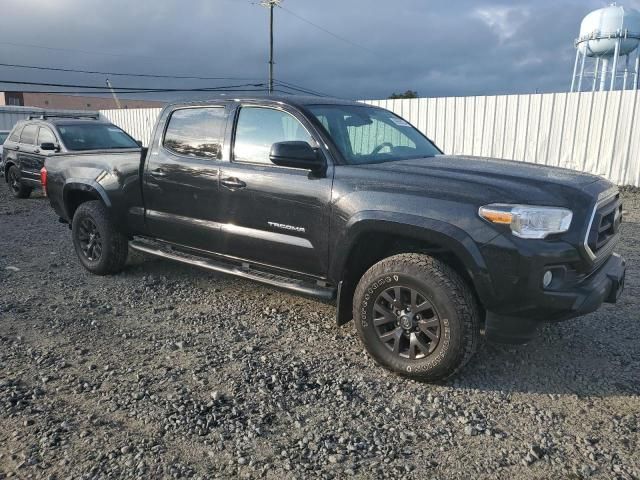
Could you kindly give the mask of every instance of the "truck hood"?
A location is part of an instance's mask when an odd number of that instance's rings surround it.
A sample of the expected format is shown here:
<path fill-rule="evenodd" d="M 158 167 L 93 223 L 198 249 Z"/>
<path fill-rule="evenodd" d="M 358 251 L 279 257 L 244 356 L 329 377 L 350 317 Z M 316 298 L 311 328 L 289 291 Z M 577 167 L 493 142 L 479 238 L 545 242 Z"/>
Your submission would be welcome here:
<path fill-rule="evenodd" d="M 405 188 L 422 187 L 424 194 L 435 193 L 439 196 L 450 195 L 458 198 L 466 197 L 472 202 L 503 202 L 536 203 L 550 205 L 564 205 L 575 202 L 577 194 L 585 200 L 592 198 L 592 192 L 585 192 L 588 186 L 597 182 L 603 182 L 601 189 L 605 189 L 607 182 L 598 176 L 566 169 L 522 162 L 480 157 L 445 155 L 433 157 L 390 162 L 365 166 L 386 184 L 402 182 Z"/>

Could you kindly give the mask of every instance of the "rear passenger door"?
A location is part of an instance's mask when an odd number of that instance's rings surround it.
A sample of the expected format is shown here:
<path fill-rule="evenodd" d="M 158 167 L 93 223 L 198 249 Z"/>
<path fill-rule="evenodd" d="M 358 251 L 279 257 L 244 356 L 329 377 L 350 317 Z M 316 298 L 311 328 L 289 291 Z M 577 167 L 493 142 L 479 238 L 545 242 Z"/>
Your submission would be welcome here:
<path fill-rule="evenodd" d="M 27 124 L 22 131 L 20 138 L 19 150 L 17 154 L 22 180 L 29 184 L 33 185 L 34 182 L 39 183 L 41 164 L 41 158 L 39 149 L 37 146 L 37 139 L 39 126 L 36 124 Z"/>
<path fill-rule="evenodd" d="M 219 208 L 219 190 L 218 181 L 226 124 L 227 112 L 225 106 L 209 105 L 194 107 L 179 107 L 165 113 L 157 128 L 145 167 L 144 178 L 145 219 L 150 233 L 156 238 L 176 244 L 211 252 L 218 252 L 220 248 Z"/>

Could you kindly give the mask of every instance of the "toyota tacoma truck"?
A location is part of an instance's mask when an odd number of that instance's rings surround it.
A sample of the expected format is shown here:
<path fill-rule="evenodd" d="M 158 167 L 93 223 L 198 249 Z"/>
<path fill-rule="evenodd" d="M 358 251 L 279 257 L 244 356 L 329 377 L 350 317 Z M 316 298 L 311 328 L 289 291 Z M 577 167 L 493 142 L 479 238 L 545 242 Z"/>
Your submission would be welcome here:
<path fill-rule="evenodd" d="M 482 336 L 502 342 L 523 343 L 531 339 L 541 322 L 554 322 L 584 315 L 618 299 L 624 287 L 625 261 L 615 252 L 623 213 L 618 188 L 600 177 L 568 170 L 505 160 L 446 155 L 407 121 L 384 109 L 348 101 L 286 96 L 280 97 L 226 99 L 169 105 L 160 114 L 147 151 L 143 149 L 50 155 L 45 162 L 41 177 L 55 212 L 71 227 L 73 244 L 83 267 L 100 276 L 123 270 L 129 249 L 244 278 L 337 303 L 337 324 L 352 321 L 367 351 L 381 366 L 414 379 L 433 381 L 455 374 L 472 357 Z"/>

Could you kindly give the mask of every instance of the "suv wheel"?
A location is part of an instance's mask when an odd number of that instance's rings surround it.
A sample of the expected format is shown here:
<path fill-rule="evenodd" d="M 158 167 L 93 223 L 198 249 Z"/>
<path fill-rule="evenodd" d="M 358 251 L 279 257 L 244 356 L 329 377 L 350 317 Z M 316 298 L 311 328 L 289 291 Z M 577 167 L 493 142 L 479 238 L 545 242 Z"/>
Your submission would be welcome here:
<path fill-rule="evenodd" d="M 17 166 L 13 165 L 9 169 L 7 177 L 9 186 L 15 198 L 28 198 L 32 192 L 32 188 L 25 185 L 21 182 L 21 177 L 20 172 Z"/>
<path fill-rule="evenodd" d="M 423 254 L 401 254 L 384 259 L 369 269 L 361 279 L 355 291 L 353 316 L 358 333 L 370 355 L 382 366 L 392 371 L 417 380 L 432 381 L 443 379 L 457 373 L 469 360 L 476 351 L 480 336 L 479 313 L 477 302 L 470 288 L 457 272 L 440 260 Z"/>
<path fill-rule="evenodd" d="M 116 273 L 122 270 L 126 262 L 128 251 L 128 239 L 116 226 L 111 219 L 105 206 L 99 201 L 90 201 L 80 205 L 73 216 L 72 227 L 72 234 L 74 246 L 81 263 L 86 269 L 95 274 L 104 275 Z"/>

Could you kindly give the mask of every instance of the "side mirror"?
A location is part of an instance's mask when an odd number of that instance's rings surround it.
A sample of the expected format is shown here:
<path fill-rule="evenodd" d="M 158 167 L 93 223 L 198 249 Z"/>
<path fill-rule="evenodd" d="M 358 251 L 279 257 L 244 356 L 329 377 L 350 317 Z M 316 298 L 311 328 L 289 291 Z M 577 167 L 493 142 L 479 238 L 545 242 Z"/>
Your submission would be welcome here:
<path fill-rule="evenodd" d="M 306 141 L 287 141 L 272 144 L 270 155 L 270 159 L 274 164 L 279 166 L 317 171 L 323 169 L 325 165 L 325 161 L 320 153 L 309 145 Z"/>
<path fill-rule="evenodd" d="M 59 147 L 57 144 L 50 142 L 44 142 L 46 143 L 41 143 L 40 148 L 40 150 L 45 151 L 59 151 Z"/>

